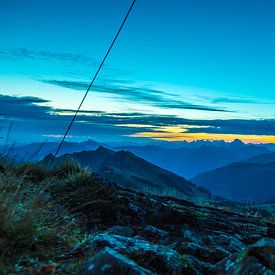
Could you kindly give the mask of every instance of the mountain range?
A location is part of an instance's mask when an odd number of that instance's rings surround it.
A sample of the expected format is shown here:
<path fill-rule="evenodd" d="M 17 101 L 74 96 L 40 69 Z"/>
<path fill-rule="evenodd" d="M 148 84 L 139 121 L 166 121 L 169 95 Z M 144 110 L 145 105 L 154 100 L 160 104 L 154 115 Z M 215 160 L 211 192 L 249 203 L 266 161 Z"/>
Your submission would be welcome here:
<path fill-rule="evenodd" d="M 102 145 L 98 142 L 91 140 L 83 142 L 65 142 L 59 154 L 59 161 L 65 158 L 75 159 L 82 166 L 87 167 L 92 171 L 98 173 L 109 181 L 117 182 L 118 184 L 139 190 L 162 194 L 174 195 L 193 200 L 195 199 L 209 198 L 209 192 L 205 188 L 216 196 L 221 196 L 227 199 L 238 201 L 252 200 L 259 203 L 274 199 L 274 190 L 272 186 L 274 175 L 275 152 L 271 152 L 262 145 L 245 144 L 238 140 L 230 143 L 222 142 L 209 142 L 177 143 L 173 144 L 161 143 L 139 146 L 135 145 L 127 146 Z M 9 157 L 17 161 L 38 161 L 56 150 L 58 142 L 46 142 L 44 143 L 36 143 L 15 147 L 11 147 L 8 151 Z"/>
<path fill-rule="evenodd" d="M 116 183 L 123 186 L 141 191 L 149 192 L 161 195 L 175 195 L 179 197 L 195 200 L 199 199 L 201 200 L 210 198 L 210 193 L 203 188 L 199 188 L 184 178 L 148 162 L 128 151 L 113 151 L 102 146 L 93 151 L 87 151 L 77 152 L 70 154 L 66 154 L 56 159 L 54 159 L 53 155 L 48 155 L 42 162 L 48 164 L 54 162 L 58 164 L 67 160 L 73 160 L 78 162 L 82 167 L 86 167 L 91 171 L 100 175 L 107 181 Z"/>
<path fill-rule="evenodd" d="M 270 151 L 263 146 L 249 144 L 245 144 L 239 140 L 236 140 L 231 143 L 219 142 L 221 143 L 202 143 L 197 147 L 164 148 L 159 146 L 152 145 L 148 146 L 126 146 L 113 149 L 118 150 L 126 150 L 132 152 L 136 155 L 156 165 L 189 179 L 200 173 L 224 166 L 233 162 L 241 161 L 248 158 L 264 153 L 269 153 Z"/>
<path fill-rule="evenodd" d="M 115 151 L 125 150 L 129 151 L 142 158 L 162 168 L 189 179 L 201 173 L 224 166 L 233 162 L 237 162 L 261 154 L 270 153 L 269 149 L 262 145 L 245 144 L 238 140 L 228 143 L 223 141 L 215 142 L 203 141 L 189 142 L 158 142 L 147 145 L 126 145 L 120 146 L 113 144 L 103 144 L 92 140 L 88 140 L 83 142 L 64 142 L 58 156 L 69 153 L 94 150 L 101 145 Z M 59 144 L 58 142 L 45 142 L 43 143 L 34 143 L 18 146 L 12 146 L 8 149 L 0 148 L 0 152 L 6 152 L 8 157 L 17 161 L 40 161 L 47 155 L 55 152 Z"/>
<path fill-rule="evenodd" d="M 235 200 L 243 202 L 246 201 L 253 201 L 257 203 L 262 203 L 274 200 L 275 198 L 275 153 L 270 153 L 268 154 L 261 154 L 259 155 L 241 162 L 232 163 L 223 167 L 200 174 L 191 179 L 192 182 L 198 185 L 206 188 L 216 195 L 218 195 L 231 200 Z"/>
<path fill-rule="evenodd" d="M 275 152 L 270 152 L 272 153 L 266 153 L 260 154 L 245 160 L 245 162 L 256 163 L 264 163 L 275 162 Z"/>

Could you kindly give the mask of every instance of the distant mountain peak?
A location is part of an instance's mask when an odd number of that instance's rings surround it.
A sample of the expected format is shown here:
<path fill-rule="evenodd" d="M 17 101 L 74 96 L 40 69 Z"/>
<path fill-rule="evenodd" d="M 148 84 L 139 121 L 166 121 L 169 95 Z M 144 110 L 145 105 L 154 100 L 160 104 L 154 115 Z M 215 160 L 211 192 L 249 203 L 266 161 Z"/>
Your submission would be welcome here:
<path fill-rule="evenodd" d="M 245 145 L 245 143 L 239 139 L 236 139 L 230 143 L 233 145 Z"/>
<path fill-rule="evenodd" d="M 93 146 L 100 145 L 100 143 L 91 139 L 89 139 L 80 143 L 83 145 L 90 146 L 88 145 Z"/>
<path fill-rule="evenodd" d="M 115 153 L 113 151 L 101 145 L 99 146 L 98 147 L 95 151 L 94 149 L 95 152 L 104 153 Z"/>

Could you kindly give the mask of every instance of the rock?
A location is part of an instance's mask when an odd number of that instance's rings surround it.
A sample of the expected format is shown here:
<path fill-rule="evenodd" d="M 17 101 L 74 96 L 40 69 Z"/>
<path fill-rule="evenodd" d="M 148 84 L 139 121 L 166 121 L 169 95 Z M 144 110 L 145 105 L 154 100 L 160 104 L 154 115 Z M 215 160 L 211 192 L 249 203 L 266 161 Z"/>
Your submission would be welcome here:
<path fill-rule="evenodd" d="M 196 236 L 191 232 L 193 231 L 182 229 L 181 233 L 182 235 L 182 236 L 186 242 L 190 242 L 200 245 L 202 242 L 200 238 L 198 237 L 200 236 Z"/>
<path fill-rule="evenodd" d="M 275 240 L 268 238 L 263 238 L 254 244 L 249 246 L 245 249 L 238 253 L 233 254 L 223 260 L 215 265 L 213 269 L 217 274 L 263 274 L 268 275 L 274 274 L 275 270 Z"/>
<path fill-rule="evenodd" d="M 269 225 L 271 226 L 268 226 L 266 234 L 267 234 L 267 237 L 274 238 L 275 238 L 275 226 L 273 225 Z"/>
<path fill-rule="evenodd" d="M 225 246 L 228 250 L 229 251 L 232 253 L 238 252 L 242 250 L 245 246 L 239 239 L 232 236 L 230 239 L 229 245 L 227 246 Z"/>
<path fill-rule="evenodd" d="M 109 232 L 103 232 L 105 233 L 96 234 L 86 241 L 87 242 L 81 246 L 84 246 L 81 251 L 98 251 L 106 247 L 110 247 L 134 260 L 141 265 L 148 267 L 154 271 L 157 272 L 161 271 L 161 273 L 168 274 L 179 274 L 181 270 L 182 265 L 180 256 L 177 252 L 165 247 L 165 246 L 153 244 L 143 239 L 139 238 L 133 238 L 107 233 Z"/>
<path fill-rule="evenodd" d="M 221 247 L 216 247 L 212 249 L 210 249 L 204 248 L 204 251 L 207 251 L 208 249 L 208 257 L 202 257 L 204 260 L 210 262 L 212 264 L 214 264 L 223 259 L 229 256 L 231 254 L 223 248 Z M 205 253 L 201 253 L 202 256 L 206 254 Z"/>
<path fill-rule="evenodd" d="M 165 229 L 169 231 L 175 231 L 176 230 L 176 226 L 169 224 L 168 225 L 164 225 Z"/>
<path fill-rule="evenodd" d="M 131 228 L 127 226 L 113 226 L 107 229 L 108 234 L 109 233 L 112 234 L 120 235 L 128 237 L 132 237 L 134 234 L 134 230 Z"/>
<path fill-rule="evenodd" d="M 262 264 L 270 269 L 275 272 L 275 240 L 270 238 L 263 238 L 254 244 L 248 247 L 247 250 L 247 256 L 251 257 L 252 256 L 258 259 L 258 261 L 262 263 Z"/>
<path fill-rule="evenodd" d="M 156 227 L 151 225 L 147 225 L 143 230 L 143 235 L 150 240 L 155 241 L 159 241 L 161 243 L 166 243 L 166 242 L 170 237 L 168 232 L 164 230 L 162 230 Z"/>
<path fill-rule="evenodd" d="M 187 255 L 191 255 L 203 261 L 208 262 L 211 264 L 215 264 L 216 263 L 222 259 L 228 256 L 229 254 L 227 251 L 219 247 L 210 248 L 201 246 L 195 243 L 185 242 L 183 242 L 176 247 L 176 251 L 177 251 L 181 254 Z"/>
<path fill-rule="evenodd" d="M 5 173 L 5 169 L 6 170 L 4 166 L 0 165 L 0 173 Z"/>
<path fill-rule="evenodd" d="M 226 248 L 229 252 L 234 253 L 239 252 L 246 246 L 239 240 L 238 236 L 232 236 L 224 234 L 220 234 L 212 238 L 212 242 L 216 244 L 218 246 Z"/>
<path fill-rule="evenodd" d="M 182 274 L 196 274 L 194 275 L 208 274 L 208 275 L 212 274 L 211 271 L 212 265 L 206 262 L 204 262 L 191 255 L 182 255 L 182 263 L 183 265 Z"/>
<path fill-rule="evenodd" d="M 251 245 L 253 244 L 262 238 L 263 238 L 263 236 L 258 234 L 249 234 L 246 236 L 244 236 L 243 241 L 247 244 Z"/>
<path fill-rule="evenodd" d="M 130 202 L 128 205 L 128 209 L 130 210 L 140 218 L 144 218 L 145 214 L 145 211 L 140 207 L 135 204 L 134 204 Z"/>
<path fill-rule="evenodd" d="M 198 252 L 201 248 L 200 246 L 194 243 L 186 242 L 181 242 L 183 243 L 178 243 L 175 248 L 175 250 L 179 252 L 181 254 L 193 255 L 194 256 L 198 254 Z"/>
<path fill-rule="evenodd" d="M 79 271 L 79 275 L 85 274 L 98 275 L 114 275 L 118 274 L 123 275 L 145 275 L 154 274 L 154 273 L 140 266 L 133 261 L 122 255 L 116 251 L 108 247 L 106 247 L 97 254 L 88 262 L 82 265 Z"/>

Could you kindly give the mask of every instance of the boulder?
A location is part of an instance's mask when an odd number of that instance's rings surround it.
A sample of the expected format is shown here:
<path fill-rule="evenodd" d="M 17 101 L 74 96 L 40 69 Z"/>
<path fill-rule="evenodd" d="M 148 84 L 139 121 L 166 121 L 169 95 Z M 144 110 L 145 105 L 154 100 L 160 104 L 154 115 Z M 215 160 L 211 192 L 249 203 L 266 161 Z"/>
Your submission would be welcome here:
<path fill-rule="evenodd" d="M 80 267 L 79 274 L 102 275 L 118 275 L 116 274 L 125 275 L 149 275 L 154 273 L 140 266 L 132 260 L 131 260 L 112 249 L 108 247 L 106 247 L 94 256 L 92 259 L 85 263 Z"/>
<path fill-rule="evenodd" d="M 240 252 L 231 255 L 215 265 L 213 269 L 217 274 L 263 274 L 268 275 L 274 274 L 275 270 L 275 240 L 270 238 L 263 238 L 254 244 L 249 246 Z"/>
<path fill-rule="evenodd" d="M 134 230 L 128 226 L 113 226 L 107 229 L 108 234 L 109 233 L 112 234 L 120 235 L 124 236 L 131 237 L 134 235 Z"/>
<path fill-rule="evenodd" d="M 199 236 L 197 236 L 194 234 L 193 234 L 191 230 L 187 229 L 182 229 L 181 234 L 184 239 L 184 241 L 189 242 L 196 243 L 194 244 L 200 245 L 202 242 Z"/>
<path fill-rule="evenodd" d="M 155 242 L 159 242 L 161 244 L 166 244 L 168 240 L 172 237 L 170 237 L 168 232 L 164 230 L 163 230 L 151 225 L 147 225 L 142 231 L 142 235 L 144 236 L 151 241 Z"/>
<path fill-rule="evenodd" d="M 220 234 L 212 237 L 212 246 L 214 242 L 217 246 L 219 246 L 225 248 L 231 253 L 233 253 L 240 252 L 245 246 L 240 240 L 239 236 L 237 235 L 232 235 Z"/>
<path fill-rule="evenodd" d="M 179 244 L 174 248 L 181 254 L 187 255 L 191 255 L 203 261 L 208 262 L 211 264 L 215 264 L 216 263 L 222 259 L 228 256 L 229 254 L 227 251 L 219 247 L 208 248 L 208 247 L 201 246 L 195 243 L 188 242 L 184 242 Z"/>
<path fill-rule="evenodd" d="M 136 237 L 132 238 L 119 235 L 111 234 L 107 232 L 102 233 L 93 235 L 82 245 L 82 251 L 86 251 L 86 253 L 89 251 L 98 251 L 106 247 L 109 247 L 128 257 L 132 259 L 141 265 L 147 267 L 156 272 L 161 270 L 165 274 L 180 274 L 182 266 L 181 259 L 180 255 L 175 251 L 165 247 L 165 246 L 153 244 L 141 238 Z"/>

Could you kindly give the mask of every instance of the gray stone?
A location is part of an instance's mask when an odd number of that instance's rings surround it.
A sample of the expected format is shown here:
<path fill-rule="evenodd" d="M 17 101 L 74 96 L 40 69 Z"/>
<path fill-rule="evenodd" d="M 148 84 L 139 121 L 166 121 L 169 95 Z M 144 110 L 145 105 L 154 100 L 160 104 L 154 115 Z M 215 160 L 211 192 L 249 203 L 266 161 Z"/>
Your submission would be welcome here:
<path fill-rule="evenodd" d="M 108 227 L 107 232 L 109 232 L 111 234 L 115 234 L 124 236 L 131 237 L 134 235 L 134 230 L 127 226 L 113 226 L 109 228 Z"/>
<path fill-rule="evenodd" d="M 193 231 L 182 229 L 181 233 L 183 238 L 184 238 L 184 241 L 188 242 L 192 242 L 198 245 L 201 245 L 202 243 L 202 242 L 199 236 L 195 236 L 192 232 Z"/>
<path fill-rule="evenodd" d="M 160 229 L 151 225 L 147 225 L 144 229 L 145 230 L 143 230 L 146 235 L 159 239 L 167 237 L 170 234 L 167 231 L 163 230 Z"/>
<path fill-rule="evenodd" d="M 151 266 L 157 270 L 163 270 L 164 273 L 169 274 L 179 274 L 182 266 L 181 262 L 181 258 L 179 254 L 175 251 L 165 247 L 165 246 L 153 244 L 143 239 L 139 238 L 132 238 L 113 234 L 109 234 L 108 232 L 93 235 L 90 239 L 88 239 L 86 244 L 93 250 L 97 251 L 105 247 L 110 247 L 125 255 L 126 255 L 130 258 L 134 258 L 134 260 L 140 263 L 141 262 L 146 266 Z"/>
<path fill-rule="evenodd" d="M 270 238 L 263 238 L 254 244 L 249 246 L 238 253 L 233 254 L 226 258 L 221 261 L 214 266 L 213 270 L 217 274 L 234 274 L 238 275 L 247 274 L 261 274 L 270 275 L 275 273 L 275 240 Z"/>
<path fill-rule="evenodd" d="M 116 251 L 108 247 L 106 247 L 98 253 L 88 262 L 82 265 L 79 271 L 79 275 L 85 274 L 94 275 L 118 275 L 116 274 L 123 275 L 149 275 L 154 273 L 149 270 L 142 267 L 133 261 L 122 255 Z"/>
<path fill-rule="evenodd" d="M 138 216 L 142 216 L 145 215 L 145 211 L 143 209 L 136 205 L 132 203 L 129 203 L 128 206 L 128 208 L 138 215 Z"/>

